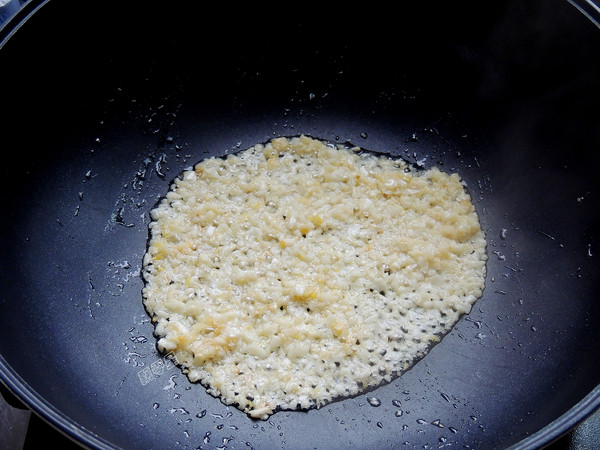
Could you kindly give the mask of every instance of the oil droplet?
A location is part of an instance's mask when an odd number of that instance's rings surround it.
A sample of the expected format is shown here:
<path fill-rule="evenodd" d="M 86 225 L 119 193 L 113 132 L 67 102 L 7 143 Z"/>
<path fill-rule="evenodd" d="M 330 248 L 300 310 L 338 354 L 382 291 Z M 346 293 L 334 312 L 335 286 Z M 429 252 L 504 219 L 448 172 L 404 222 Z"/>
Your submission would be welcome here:
<path fill-rule="evenodd" d="M 382 422 L 377 422 L 377 426 L 380 428 L 383 428 L 383 426 Z"/>
<path fill-rule="evenodd" d="M 198 418 L 202 418 L 206 416 L 207 412 L 207 410 L 204 410 L 196 414 L 197 419 Z"/>
<path fill-rule="evenodd" d="M 368 136 L 366 132 L 361 132 L 360 135 L 363 139 L 366 139 Z"/>
<path fill-rule="evenodd" d="M 159 403 L 154 403 L 153 405 L 153 409 L 155 409 L 155 410 L 159 408 L 160 404 L 159 406 Z"/>
<path fill-rule="evenodd" d="M 205 437 L 204 435 L 203 442 L 204 444 L 208 444 L 210 441 L 210 436 L 211 432 L 209 430 L 207 433 L 206 431 Z"/>
<path fill-rule="evenodd" d="M 472 323 L 477 327 L 475 328 L 481 329 L 482 327 L 482 322 L 480 321 L 475 320 L 469 317 L 465 317 L 465 321 L 471 322 Z"/>
<path fill-rule="evenodd" d="M 444 428 L 444 426 L 441 422 L 440 419 L 437 419 L 430 423 L 433 425 L 438 427 L 439 428 Z"/>
<path fill-rule="evenodd" d="M 403 411 L 402 410 L 398 410 L 395 412 L 395 416 L 397 417 L 401 417 L 403 415 Z"/>
<path fill-rule="evenodd" d="M 218 419 L 225 419 L 230 417 L 234 414 L 230 411 L 229 411 L 224 415 L 216 413 L 211 413 L 211 416 Z"/>
<path fill-rule="evenodd" d="M 503 261 L 507 259 L 506 258 L 503 254 L 498 251 L 492 251 L 497 257 L 499 261 Z"/>
<path fill-rule="evenodd" d="M 398 400 L 392 400 L 392 405 L 396 407 L 400 407 L 401 406 L 401 402 Z"/>
<path fill-rule="evenodd" d="M 367 400 L 370 405 L 374 407 L 378 407 L 381 405 L 381 401 L 377 398 L 373 397 L 368 397 Z"/>

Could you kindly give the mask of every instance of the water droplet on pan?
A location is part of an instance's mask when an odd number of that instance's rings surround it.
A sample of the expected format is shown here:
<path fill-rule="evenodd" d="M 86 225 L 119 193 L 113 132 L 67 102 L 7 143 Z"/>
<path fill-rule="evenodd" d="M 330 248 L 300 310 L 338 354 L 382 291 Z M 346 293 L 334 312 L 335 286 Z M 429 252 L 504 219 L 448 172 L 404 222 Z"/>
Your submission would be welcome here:
<path fill-rule="evenodd" d="M 439 428 L 444 428 L 444 426 L 439 419 L 437 419 L 430 423 L 433 425 L 438 427 Z"/>
<path fill-rule="evenodd" d="M 377 398 L 373 397 L 368 397 L 367 400 L 370 405 L 374 407 L 378 407 L 381 405 L 381 401 Z"/>

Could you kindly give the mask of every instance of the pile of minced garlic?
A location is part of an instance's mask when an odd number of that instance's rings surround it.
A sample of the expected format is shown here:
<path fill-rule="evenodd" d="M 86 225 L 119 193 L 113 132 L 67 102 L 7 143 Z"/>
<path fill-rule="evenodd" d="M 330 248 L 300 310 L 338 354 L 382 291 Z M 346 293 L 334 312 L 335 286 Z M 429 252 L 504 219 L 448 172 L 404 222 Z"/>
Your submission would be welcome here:
<path fill-rule="evenodd" d="M 472 203 L 457 173 L 449 175 L 435 168 L 426 171 L 413 169 L 404 162 L 302 136 L 276 139 L 224 158 L 208 158 L 176 179 L 165 197 L 151 213 L 150 240 L 143 262 L 143 302 L 154 321 L 159 350 L 172 354 L 192 382 L 200 381 L 212 395 L 256 418 L 265 419 L 276 410 L 317 408 L 334 399 L 355 394 L 367 387 L 377 385 L 404 371 L 420 357 L 470 309 L 485 287 L 486 241 Z"/>

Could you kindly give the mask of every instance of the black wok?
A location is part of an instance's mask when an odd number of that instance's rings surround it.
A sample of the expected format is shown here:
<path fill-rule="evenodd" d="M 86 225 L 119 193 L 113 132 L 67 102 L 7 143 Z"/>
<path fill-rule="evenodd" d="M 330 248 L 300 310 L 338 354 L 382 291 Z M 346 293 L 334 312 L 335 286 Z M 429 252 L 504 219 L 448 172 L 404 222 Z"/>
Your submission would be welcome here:
<path fill-rule="evenodd" d="M 299 4 L 288 10 L 255 11 L 232 6 L 201 11 L 181 3 L 56 1 L 32 3 L 2 31 L 0 118 L 3 155 L 0 284 L 0 375 L 6 387 L 42 418 L 78 442 L 93 448 L 438 448 L 536 448 L 552 442 L 592 412 L 600 402 L 599 279 L 599 249 L 600 29 L 570 2 L 558 1 L 441 2 L 381 9 L 373 5 L 332 12 Z M 489 258 L 485 293 L 469 314 L 409 372 L 367 394 L 381 399 L 381 407 L 370 406 L 364 394 L 306 412 L 280 412 L 260 423 L 210 397 L 201 386 L 192 384 L 156 352 L 152 325 L 142 306 L 140 268 L 148 236 L 148 213 L 182 169 L 208 156 L 235 152 L 276 136 L 301 134 L 401 156 L 412 162 L 458 172 L 466 182 L 487 235 Z"/>

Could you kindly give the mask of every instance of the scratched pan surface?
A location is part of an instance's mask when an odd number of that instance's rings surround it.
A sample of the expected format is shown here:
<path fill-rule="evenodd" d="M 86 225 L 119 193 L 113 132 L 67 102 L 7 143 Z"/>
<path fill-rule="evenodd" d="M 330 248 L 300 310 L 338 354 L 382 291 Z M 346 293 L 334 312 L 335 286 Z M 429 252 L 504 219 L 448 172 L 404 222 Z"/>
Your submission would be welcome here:
<path fill-rule="evenodd" d="M 126 8 L 104 2 L 49 1 L 30 16 L 0 49 L 2 73 L 1 121 L 3 216 L 1 224 L 0 305 L 0 373 L 5 384 L 39 415 L 83 445 L 95 448 L 342 448 L 533 447 L 549 443 L 591 412 L 598 403 L 600 343 L 596 337 L 600 317 L 598 271 L 598 216 L 599 70 L 600 30 L 567 1 L 495 2 L 484 10 L 473 5 L 402 7 L 397 11 L 359 9 L 329 13 L 308 8 L 279 14 L 234 10 L 197 12 L 179 4 L 140 3 Z M 149 211 L 181 171 L 205 157 L 235 152 L 276 136 L 303 134 L 335 142 L 347 142 L 460 174 L 468 185 L 489 241 L 489 260 L 485 294 L 453 330 L 407 373 L 378 389 L 307 412 L 280 412 L 260 423 L 210 397 L 201 386 L 192 384 L 156 352 L 152 326 L 142 306 L 139 271 L 146 244 Z M 379 398 L 381 406 L 371 406 L 366 397 Z"/>

